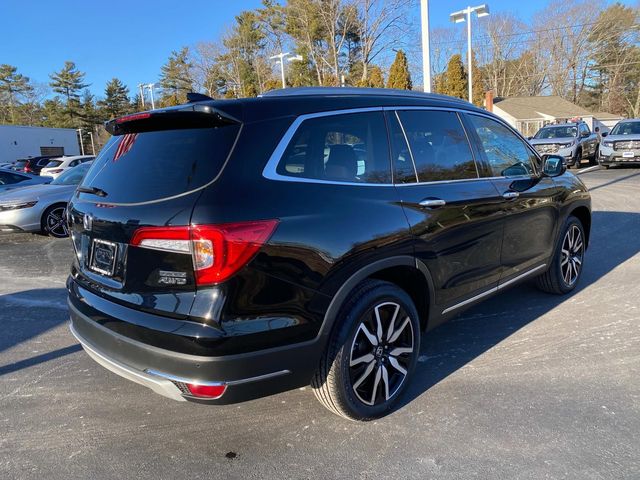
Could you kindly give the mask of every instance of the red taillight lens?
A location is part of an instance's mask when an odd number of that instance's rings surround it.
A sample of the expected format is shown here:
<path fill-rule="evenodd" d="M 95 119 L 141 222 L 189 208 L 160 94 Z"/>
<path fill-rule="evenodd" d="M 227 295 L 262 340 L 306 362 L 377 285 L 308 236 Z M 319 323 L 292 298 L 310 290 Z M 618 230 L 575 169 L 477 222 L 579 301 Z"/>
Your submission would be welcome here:
<path fill-rule="evenodd" d="M 193 396 L 204 398 L 216 399 L 221 397 L 225 393 L 227 386 L 225 385 L 200 385 L 187 383 L 186 385 L 188 389 Z"/>
<path fill-rule="evenodd" d="M 25 173 L 29 173 L 32 172 L 31 168 L 29 166 L 25 166 L 23 170 Z"/>
<path fill-rule="evenodd" d="M 116 118 L 115 123 L 119 124 L 127 122 L 132 121 L 140 120 L 149 118 L 151 115 L 151 113 L 145 113 L 139 113 L 128 115 L 122 117 Z"/>
<path fill-rule="evenodd" d="M 277 225 L 278 220 L 264 220 L 216 225 L 199 225 L 179 227 L 144 227 L 135 231 L 131 241 L 131 245 L 140 247 L 188 254 L 192 254 L 196 284 L 203 285 L 220 283 L 226 281 L 248 263 L 271 236 Z"/>

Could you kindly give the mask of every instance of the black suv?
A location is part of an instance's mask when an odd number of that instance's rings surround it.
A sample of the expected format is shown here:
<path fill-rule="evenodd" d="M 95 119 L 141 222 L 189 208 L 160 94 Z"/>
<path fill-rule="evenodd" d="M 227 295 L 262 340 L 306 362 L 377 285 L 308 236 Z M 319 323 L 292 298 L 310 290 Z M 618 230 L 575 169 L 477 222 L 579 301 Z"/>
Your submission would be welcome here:
<path fill-rule="evenodd" d="M 17 159 L 12 168 L 13 169 L 20 172 L 30 173 L 38 175 L 43 168 L 49 163 L 52 158 L 57 158 L 61 156 L 39 156 L 23 159 Z"/>
<path fill-rule="evenodd" d="M 68 283 L 72 331 L 93 359 L 115 372 L 170 398 L 212 404 L 234 403 L 310 384 L 321 402 L 332 411 L 352 419 L 372 419 L 388 413 L 406 388 L 419 356 L 421 335 L 467 307 L 516 283 L 536 277 L 542 290 L 560 294 L 570 292 L 579 280 L 590 232 L 590 197 L 584 185 L 567 170 L 559 156 L 540 157 L 524 138 L 497 117 L 465 102 L 443 96 L 388 90 L 315 88 L 278 91 L 253 99 L 203 101 L 119 118 L 106 124 L 113 137 L 103 149 L 70 202 L 67 215 L 76 257 Z"/>

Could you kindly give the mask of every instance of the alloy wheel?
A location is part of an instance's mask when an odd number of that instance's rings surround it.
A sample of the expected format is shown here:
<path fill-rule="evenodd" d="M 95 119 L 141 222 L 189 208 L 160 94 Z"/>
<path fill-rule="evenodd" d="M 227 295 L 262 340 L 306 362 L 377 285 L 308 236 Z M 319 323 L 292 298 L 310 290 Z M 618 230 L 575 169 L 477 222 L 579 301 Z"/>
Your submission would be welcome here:
<path fill-rule="evenodd" d="M 577 280 L 581 271 L 584 253 L 584 243 L 582 237 L 582 233 L 579 227 L 575 225 L 571 225 L 567 231 L 563 240 L 561 254 L 561 262 L 560 266 L 563 280 L 569 286 L 573 286 Z"/>
<path fill-rule="evenodd" d="M 414 352 L 414 335 L 412 323 L 408 315 L 397 302 L 385 302 L 377 305 L 361 320 L 351 345 L 349 361 L 349 374 L 352 390 L 360 401 L 369 406 L 380 404 L 389 400 L 397 393 L 405 380 Z"/>
<path fill-rule="evenodd" d="M 65 213 L 66 207 L 60 206 L 61 207 L 56 207 L 50 210 L 47 214 L 45 221 L 47 233 L 54 237 L 59 238 L 68 237 L 68 230 L 65 219 Z"/>

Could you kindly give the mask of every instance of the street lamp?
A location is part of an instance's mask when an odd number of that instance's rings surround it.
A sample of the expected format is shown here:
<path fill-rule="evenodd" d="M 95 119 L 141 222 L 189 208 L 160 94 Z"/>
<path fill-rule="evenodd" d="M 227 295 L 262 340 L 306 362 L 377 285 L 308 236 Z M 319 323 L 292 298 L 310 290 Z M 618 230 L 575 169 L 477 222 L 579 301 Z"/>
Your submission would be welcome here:
<path fill-rule="evenodd" d="M 82 130 L 83 129 L 79 128 L 75 130 L 78 132 L 80 142 L 81 154 L 82 155 L 84 156 L 85 155 L 83 142 L 82 132 Z"/>
<path fill-rule="evenodd" d="M 450 14 L 450 20 L 455 23 L 467 22 L 467 46 L 468 68 L 468 92 L 469 102 L 472 103 L 472 60 L 471 37 L 472 39 L 471 30 L 471 15 L 474 11 L 479 18 L 489 15 L 489 8 L 487 4 L 483 4 L 481 5 L 467 8 Z"/>
<path fill-rule="evenodd" d="M 303 57 L 300 55 L 293 55 L 288 52 L 282 52 L 278 54 L 270 57 L 271 60 L 276 60 L 280 64 L 282 84 L 282 88 L 286 88 L 285 71 L 284 60 L 287 60 L 288 62 L 295 61 L 302 61 Z"/>
<path fill-rule="evenodd" d="M 153 111 L 155 108 L 154 97 L 153 92 L 154 86 L 157 84 L 153 83 L 150 83 L 145 85 L 145 87 L 149 89 L 150 93 L 150 96 L 152 108 Z"/>
<path fill-rule="evenodd" d="M 431 92 L 430 48 L 429 29 L 429 11 L 428 0 L 421 0 L 421 23 L 422 45 L 423 69 L 423 80 L 424 86 L 423 91 L 427 93 Z"/>

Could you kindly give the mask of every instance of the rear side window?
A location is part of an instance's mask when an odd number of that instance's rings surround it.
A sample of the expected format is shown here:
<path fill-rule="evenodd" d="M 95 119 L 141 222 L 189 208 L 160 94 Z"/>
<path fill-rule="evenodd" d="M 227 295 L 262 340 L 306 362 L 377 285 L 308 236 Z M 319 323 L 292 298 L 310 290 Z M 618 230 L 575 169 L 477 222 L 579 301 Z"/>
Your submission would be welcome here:
<path fill-rule="evenodd" d="M 111 138 L 93 163 L 84 181 L 83 186 L 100 188 L 106 192 L 105 201 L 117 203 L 135 203 L 156 200 L 181 194 L 201 187 L 212 181 L 218 175 L 232 148 L 239 129 L 237 125 L 218 127 L 151 131 L 140 133 L 129 133 Z"/>
<path fill-rule="evenodd" d="M 49 168 L 54 167 L 56 167 L 63 163 L 59 160 L 52 160 L 48 162 L 45 167 Z"/>
<path fill-rule="evenodd" d="M 502 124 L 494 120 L 483 116 L 473 115 L 467 115 L 473 125 L 481 143 L 481 148 L 493 176 L 507 176 L 530 175 L 534 173 L 533 165 L 536 161 L 536 157 L 520 138 Z"/>
<path fill-rule="evenodd" d="M 9 184 L 18 183 L 27 179 L 27 177 L 25 177 L 8 172 L 2 172 L 4 171 L 0 172 L 0 185 L 5 185 Z"/>
<path fill-rule="evenodd" d="M 411 110 L 409 111 L 399 111 L 398 115 L 408 142 L 419 182 L 425 182 L 477 178 L 478 174 L 470 146 L 460 120 L 455 112 L 451 112 L 432 110 Z"/>
<path fill-rule="evenodd" d="M 382 112 L 365 112 L 361 113 L 326 116 L 308 119 L 301 123 L 284 153 L 276 170 L 278 174 L 285 176 L 341 182 L 372 183 L 391 183 L 390 167 L 386 128 Z"/>

